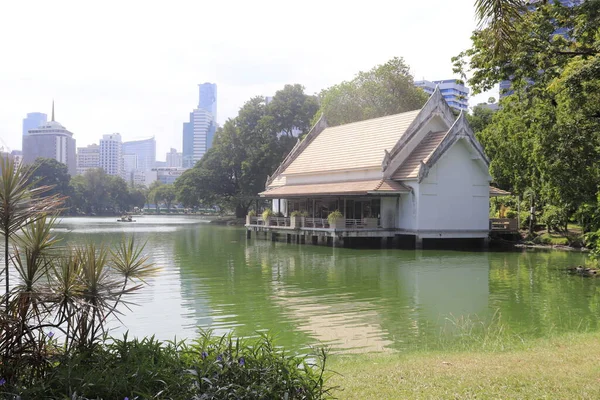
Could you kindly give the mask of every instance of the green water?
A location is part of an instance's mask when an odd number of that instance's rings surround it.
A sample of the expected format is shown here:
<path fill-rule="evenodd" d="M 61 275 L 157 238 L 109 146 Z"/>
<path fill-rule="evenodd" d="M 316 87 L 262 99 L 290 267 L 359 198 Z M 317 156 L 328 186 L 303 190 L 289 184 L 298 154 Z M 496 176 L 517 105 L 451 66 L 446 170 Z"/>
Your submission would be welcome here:
<path fill-rule="evenodd" d="M 111 243 L 130 235 L 147 242 L 147 249 L 160 271 L 148 281 L 150 285 L 135 295 L 132 310 L 123 310 L 123 328 L 114 323 L 116 335 L 127 329 L 136 336 L 153 334 L 162 339 L 195 337 L 197 327 L 213 329 L 217 334 L 233 331 L 236 335 L 249 336 L 265 329 L 278 334 L 279 344 L 300 350 L 317 343 L 326 343 L 338 350 L 347 352 L 434 347 L 449 325 L 463 317 L 485 322 L 499 315 L 506 326 L 525 337 L 537 337 L 561 332 L 597 329 L 600 302 L 599 291 L 600 280 L 569 276 L 564 273 L 565 266 L 582 263 L 583 255 L 564 252 L 492 252 L 357 250 L 246 240 L 244 229 L 210 225 L 198 219 L 179 217 L 138 217 L 136 223 L 118 223 L 115 218 L 65 218 L 56 229 L 71 243 L 90 241 Z"/>

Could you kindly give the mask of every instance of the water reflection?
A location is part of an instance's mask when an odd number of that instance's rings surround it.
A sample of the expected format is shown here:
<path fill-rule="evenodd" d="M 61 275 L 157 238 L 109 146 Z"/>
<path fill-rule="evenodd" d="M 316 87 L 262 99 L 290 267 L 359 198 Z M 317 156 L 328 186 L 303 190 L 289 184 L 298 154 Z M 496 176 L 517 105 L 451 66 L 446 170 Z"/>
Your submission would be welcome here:
<path fill-rule="evenodd" d="M 121 319 L 135 336 L 155 333 L 162 339 L 195 336 L 197 327 L 214 329 L 218 333 L 234 331 L 236 335 L 250 336 L 264 330 L 278 333 L 281 344 L 301 350 L 315 343 L 326 343 L 346 352 L 415 348 L 435 342 L 449 317 L 474 316 L 486 321 L 499 309 L 505 323 L 525 335 L 543 335 L 553 330 L 596 329 L 599 300 L 596 281 L 565 276 L 560 269 L 567 265 L 581 262 L 581 255 L 564 253 L 477 253 L 441 251 L 352 250 L 246 240 L 243 230 L 178 220 L 171 217 L 152 217 L 140 225 L 132 224 L 124 228 L 110 221 L 70 219 L 59 227 L 71 231 L 64 236 L 71 241 L 117 241 L 126 234 L 147 241 L 152 260 L 162 267 L 149 282 L 151 286 L 135 296 L 139 305 Z"/>

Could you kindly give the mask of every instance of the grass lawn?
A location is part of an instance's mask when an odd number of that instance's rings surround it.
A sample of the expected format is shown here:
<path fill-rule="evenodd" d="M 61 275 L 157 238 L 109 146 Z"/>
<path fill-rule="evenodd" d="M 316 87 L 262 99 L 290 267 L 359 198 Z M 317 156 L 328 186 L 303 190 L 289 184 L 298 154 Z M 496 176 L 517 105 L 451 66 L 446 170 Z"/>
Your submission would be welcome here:
<path fill-rule="evenodd" d="M 532 342 L 517 349 L 504 352 L 460 352 L 397 354 L 373 354 L 334 356 L 331 369 L 341 374 L 332 377 L 329 383 L 344 388 L 335 394 L 339 399 L 600 399 L 600 333 L 572 334 Z"/>

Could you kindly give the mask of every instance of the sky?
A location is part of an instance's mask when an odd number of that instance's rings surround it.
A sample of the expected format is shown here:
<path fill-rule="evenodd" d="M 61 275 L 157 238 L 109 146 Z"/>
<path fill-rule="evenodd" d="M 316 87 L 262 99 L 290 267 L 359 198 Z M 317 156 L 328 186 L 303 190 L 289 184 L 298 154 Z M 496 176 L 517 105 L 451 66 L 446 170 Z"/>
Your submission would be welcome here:
<path fill-rule="evenodd" d="M 301 83 L 308 94 L 316 93 L 397 56 L 405 58 L 415 78 L 432 80 L 453 78 L 451 57 L 470 47 L 470 34 L 475 28 L 473 0 L 329 1 L 235 1 L 221 0 L 169 1 L 107 0 L 96 2 L 61 0 L 29 0 L 25 1 L 4 1 L 0 15 L 0 140 L 11 149 L 21 149 L 22 120 L 28 112 L 51 113 L 51 102 L 55 101 L 56 119 L 74 134 L 78 147 L 96 143 L 105 134 L 120 132 L 124 141 L 155 136 L 157 143 L 157 160 L 163 160 L 170 147 L 182 150 L 182 125 L 198 102 L 198 83 L 217 82 L 219 125 L 235 115 L 244 102 L 257 95 L 272 95 L 286 84 Z M 485 93 L 469 100 L 473 106 L 498 93 Z"/>

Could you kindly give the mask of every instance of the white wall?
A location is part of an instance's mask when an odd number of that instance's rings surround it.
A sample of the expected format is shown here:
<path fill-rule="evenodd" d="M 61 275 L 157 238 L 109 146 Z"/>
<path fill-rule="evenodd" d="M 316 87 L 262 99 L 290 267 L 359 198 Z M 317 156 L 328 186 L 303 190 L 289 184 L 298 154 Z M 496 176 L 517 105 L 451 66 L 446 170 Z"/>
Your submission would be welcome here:
<path fill-rule="evenodd" d="M 380 223 L 383 228 L 397 228 L 398 210 L 398 197 L 381 197 L 381 212 Z"/>
<path fill-rule="evenodd" d="M 470 150 L 464 139 L 460 139 L 446 151 L 442 157 L 431 169 L 427 177 L 420 183 L 417 225 L 418 230 L 489 230 L 489 176 L 477 160 L 473 159 Z"/>
<path fill-rule="evenodd" d="M 415 182 L 403 182 L 414 190 L 410 193 L 401 195 L 399 209 L 398 221 L 396 226 L 400 229 L 413 230 L 417 230 L 417 200 L 419 193 L 419 185 Z"/>

